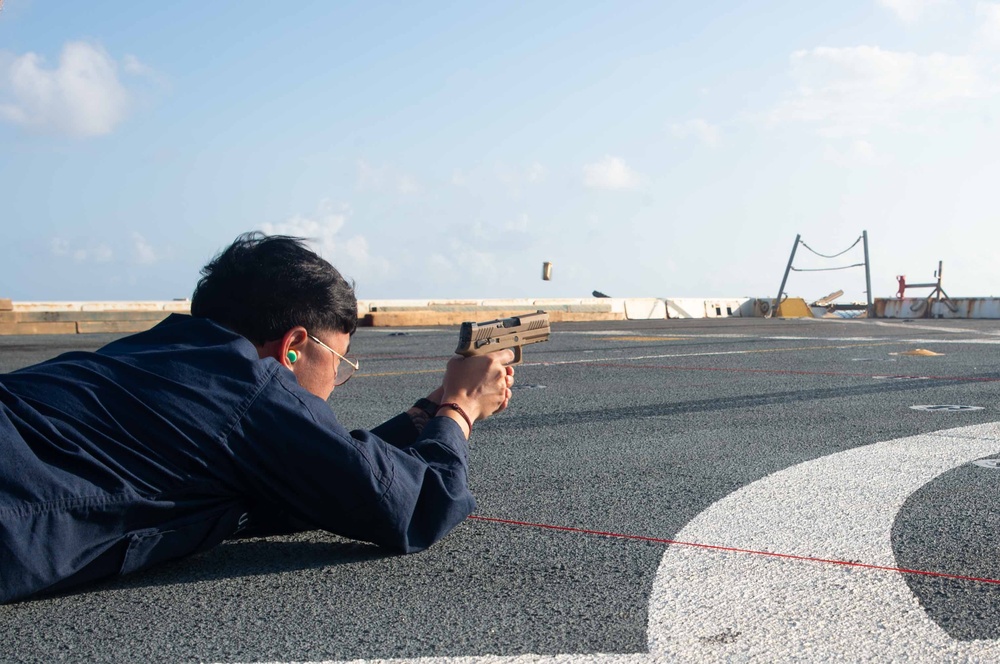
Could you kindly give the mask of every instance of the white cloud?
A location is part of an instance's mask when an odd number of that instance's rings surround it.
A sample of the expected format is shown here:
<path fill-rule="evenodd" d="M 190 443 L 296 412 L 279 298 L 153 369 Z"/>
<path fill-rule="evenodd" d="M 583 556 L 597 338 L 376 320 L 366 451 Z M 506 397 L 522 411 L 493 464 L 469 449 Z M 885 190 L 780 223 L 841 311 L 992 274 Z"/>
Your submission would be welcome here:
<path fill-rule="evenodd" d="M 137 263 L 146 265 L 154 263 L 158 261 L 159 257 L 157 253 L 149 242 L 139 233 L 133 231 L 132 236 L 133 261 Z"/>
<path fill-rule="evenodd" d="M 528 215 L 522 213 L 514 219 L 507 222 L 504 226 L 504 230 L 510 232 L 523 233 L 527 232 L 529 225 L 529 219 Z"/>
<path fill-rule="evenodd" d="M 882 162 L 873 145 L 867 141 L 861 139 L 852 141 L 844 148 L 839 148 L 832 146 L 827 146 L 824 156 L 827 161 L 846 167 L 869 166 Z"/>
<path fill-rule="evenodd" d="M 993 49 L 1000 48 L 1000 3 L 995 3 L 979 2 L 976 6 L 976 16 L 981 20 L 977 36 L 977 41 L 979 46 Z"/>
<path fill-rule="evenodd" d="M 356 190 L 364 192 L 386 192 L 391 191 L 403 195 L 409 195 L 420 193 L 423 189 L 419 182 L 414 177 L 387 166 L 375 166 L 365 160 L 358 160 L 357 165 L 357 173 Z"/>
<path fill-rule="evenodd" d="M 863 136 L 877 126 L 905 126 L 907 112 L 959 105 L 992 94 L 995 86 L 980 73 L 980 65 L 973 57 L 936 53 L 927 55 L 883 50 L 878 47 L 861 46 L 844 48 L 823 47 L 797 51 L 791 55 L 792 74 L 799 84 L 793 95 L 774 109 L 769 117 L 772 123 L 800 122 L 814 125 L 826 136 Z"/>
<path fill-rule="evenodd" d="M 359 160 L 358 165 L 358 170 L 357 189 L 362 190 L 376 190 L 380 189 L 385 178 L 385 169 L 374 167 L 365 160 Z"/>
<path fill-rule="evenodd" d="M 70 254 L 70 246 L 68 241 L 63 238 L 57 237 L 52 239 L 51 244 L 51 251 L 54 256 L 65 256 Z"/>
<path fill-rule="evenodd" d="M 422 189 L 415 179 L 412 176 L 404 175 L 399 178 L 397 190 L 400 194 L 407 195 L 419 193 Z"/>
<path fill-rule="evenodd" d="M 361 278 L 372 278 L 393 272 L 387 260 L 371 256 L 367 239 L 361 235 L 345 236 L 342 232 L 352 212 L 347 205 L 335 205 L 327 200 L 322 200 L 315 214 L 309 216 L 295 215 L 277 224 L 267 223 L 261 224 L 261 230 L 268 235 L 287 235 L 304 238 L 311 248 L 346 274 Z"/>
<path fill-rule="evenodd" d="M 148 76 L 154 73 L 152 69 L 143 63 L 136 57 L 134 55 L 128 54 L 123 57 L 122 63 L 124 70 L 128 73 L 133 75 Z"/>
<path fill-rule="evenodd" d="M 117 63 L 99 46 L 84 42 L 70 42 L 64 45 L 57 68 L 46 68 L 43 57 L 31 52 L 15 58 L 0 72 L 0 92 L 3 96 L 0 106 L 0 119 L 36 129 L 56 131 L 78 137 L 96 136 L 110 133 L 127 115 L 130 101 L 129 94 L 119 80 Z"/>
<path fill-rule="evenodd" d="M 114 256 L 112 249 L 104 243 L 89 241 L 82 246 L 72 244 L 64 238 L 56 237 L 51 240 L 51 251 L 54 256 L 61 257 L 67 257 L 78 263 L 106 263 L 111 261 Z"/>
<path fill-rule="evenodd" d="M 109 244 L 95 239 L 79 239 L 72 241 L 62 237 L 56 237 L 51 240 L 50 250 L 53 256 L 70 259 L 78 263 L 109 263 L 116 260 L 116 252 Z M 117 255 L 119 263 L 125 261 L 133 264 L 142 265 L 149 265 L 158 262 L 164 258 L 163 252 L 156 250 L 139 232 L 131 232 L 129 243 L 119 243 Z"/>
<path fill-rule="evenodd" d="M 521 197 L 529 186 L 542 184 L 548 176 L 548 170 L 541 163 L 536 161 L 527 165 L 498 162 L 486 167 L 473 167 L 466 169 L 454 169 L 449 181 L 452 186 L 472 189 L 481 191 L 486 186 L 492 191 L 496 191 L 496 183 L 500 184 L 503 190 L 512 198 L 517 199 Z"/>
<path fill-rule="evenodd" d="M 878 4 L 896 14 L 899 19 L 905 22 L 914 22 L 920 19 L 930 10 L 937 6 L 948 4 L 948 0 L 876 0 Z"/>
<path fill-rule="evenodd" d="M 702 119 L 694 119 L 683 123 L 679 123 L 671 125 L 671 131 L 674 136 L 678 138 L 685 138 L 693 136 L 701 141 L 710 147 L 716 147 L 720 142 L 721 136 L 719 128 Z"/>
<path fill-rule="evenodd" d="M 621 190 L 634 189 L 640 186 L 642 179 L 640 175 L 626 165 L 623 159 L 608 155 L 601 160 L 584 166 L 584 182 L 587 187 L 612 190 Z"/>
<path fill-rule="evenodd" d="M 539 163 L 535 162 L 530 165 L 527 171 L 526 178 L 529 183 L 538 183 L 543 181 L 547 173 L 545 168 Z"/>
<path fill-rule="evenodd" d="M 335 254 L 340 243 L 339 233 L 344 226 L 351 211 L 345 205 L 335 206 L 328 200 L 324 200 L 320 204 L 315 214 L 310 216 L 296 215 L 276 224 L 268 223 L 261 224 L 261 230 L 268 235 L 287 235 L 306 239 L 309 245 L 318 253 L 328 259 Z"/>
<path fill-rule="evenodd" d="M 343 249 L 342 253 L 346 255 L 353 263 L 369 264 L 372 260 L 367 239 L 363 236 L 358 235 L 345 239 L 342 245 Z"/>
<path fill-rule="evenodd" d="M 422 266 L 426 271 L 421 274 L 425 279 L 452 287 L 466 287 L 470 284 L 496 284 L 511 280 L 513 269 L 505 258 L 505 254 L 483 251 L 471 244 L 455 239 L 450 239 L 447 256 L 436 252 L 422 262 Z M 456 284 L 456 275 L 461 275 L 461 284 Z"/>
<path fill-rule="evenodd" d="M 104 244 L 97 244 L 89 250 L 89 258 L 95 262 L 102 263 L 110 262 L 114 256 L 111 248 Z"/>
<path fill-rule="evenodd" d="M 540 162 L 533 162 L 528 166 L 499 163 L 495 164 L 493 168 L 496 179 L 502 184 L 510 195 L 516 199 L 522 197 L 526 186 L 539 184 L 544 181 L 548 172 Z"/>

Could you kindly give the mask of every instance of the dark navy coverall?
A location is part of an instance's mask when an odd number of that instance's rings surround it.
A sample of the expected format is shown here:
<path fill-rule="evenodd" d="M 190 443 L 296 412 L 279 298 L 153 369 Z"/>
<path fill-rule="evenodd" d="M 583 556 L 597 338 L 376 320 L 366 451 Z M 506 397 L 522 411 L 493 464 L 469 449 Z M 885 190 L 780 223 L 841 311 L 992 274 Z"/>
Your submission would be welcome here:
<path fill-rule="evenodd" d="M 271 358 L 261 360 L 250 341 L 205 319 L 174 314 L 149 331 L 115 341 L 94 353 L 74 352 L 0 377 L 0 602 L 15 600 L 45 590 L 60 590 L 101 577 L 122 574 L 213 547 L 236 533 L 287 531 L 290 520 L 406 552 L 420 551 L 439 539 L 475 509 L 475 502 L 467 487 L 467 444 L 460 427 L 448 418 L 432 418 L 419 435 L 405 413 L 370 431 L 348 431 L 339 423 L 327 403 L 299 386 L 293 374 Z"/>

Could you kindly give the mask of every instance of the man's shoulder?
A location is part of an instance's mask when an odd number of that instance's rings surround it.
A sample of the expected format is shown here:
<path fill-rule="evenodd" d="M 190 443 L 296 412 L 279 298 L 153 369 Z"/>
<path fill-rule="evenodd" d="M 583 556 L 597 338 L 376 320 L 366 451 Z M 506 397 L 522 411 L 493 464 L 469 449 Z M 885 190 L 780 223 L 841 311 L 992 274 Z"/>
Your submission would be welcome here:
<path fill-rule="evenodd" d="M 252 344 L 242 336 L 206 318 L 195 317 L 190 315 L 173 313 L 150 329 L 121 338 L 102 347 L 98 352 L 105 354 L 147 352 L 157 349 L 187 349 L 226 346 L 234 346 L 248 354 L 253 348 Z"/>

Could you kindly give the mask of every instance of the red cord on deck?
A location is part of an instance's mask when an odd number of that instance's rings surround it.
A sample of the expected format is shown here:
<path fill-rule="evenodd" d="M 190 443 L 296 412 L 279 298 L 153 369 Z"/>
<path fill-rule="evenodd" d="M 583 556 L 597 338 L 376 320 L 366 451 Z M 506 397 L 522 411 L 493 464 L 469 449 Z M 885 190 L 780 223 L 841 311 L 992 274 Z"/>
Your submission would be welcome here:
<path fill-rule="evenodd" d="M 646 536 L 602 531 L 571 527 L 472 515 L 468 518 L 481 521 L 577 533 L 680 546 L 687 546 L 713 550 L 741 553 L 796 560 L 894 572 L 1000 585 L 1000 579 L 985 578 L 923 570 L 919 570 L 832 559 L 827 559 L 814 557 L 738 548 L 734 547 L 686 542 Z"/>

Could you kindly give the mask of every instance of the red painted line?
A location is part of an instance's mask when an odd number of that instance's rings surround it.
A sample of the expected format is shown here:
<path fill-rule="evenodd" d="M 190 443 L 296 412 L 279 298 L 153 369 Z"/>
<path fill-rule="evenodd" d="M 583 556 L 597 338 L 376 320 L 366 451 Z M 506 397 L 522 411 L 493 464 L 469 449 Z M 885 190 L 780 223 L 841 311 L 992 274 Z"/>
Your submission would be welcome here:
<path fill-rule="evenodd" d="M 755 555 L 777 558 L 836 565 L 932 577 L 1000 585 L 1000 579 L 978 577 L 940 572 L 870 564 L 860 562 L 831 559 L 741 548 L 681 541 L 638 535 L 602 531 L 580 528 L 473 515 L 469 515 L 470 519 L 487 522 L 599 536 L 664 544 Z"/>
<path fill-rule="evenodd" d="M 745 373 L 757 373 L 790 375 L 851 377 L 870 378 L 881 377 L 895 379 L 919 379 L 965 381 L 976 382 L 1000 382 L 1000 377 L 929 376 L 925 375 L 900 375 L 834 372 L 738 368 L 712 367 L 698 367 L 663 365 L 647 365 L 597 362 L 590 365 L 599 367 L 620 368 L 658 369 L 684 371 L 695 371 Z"/>

